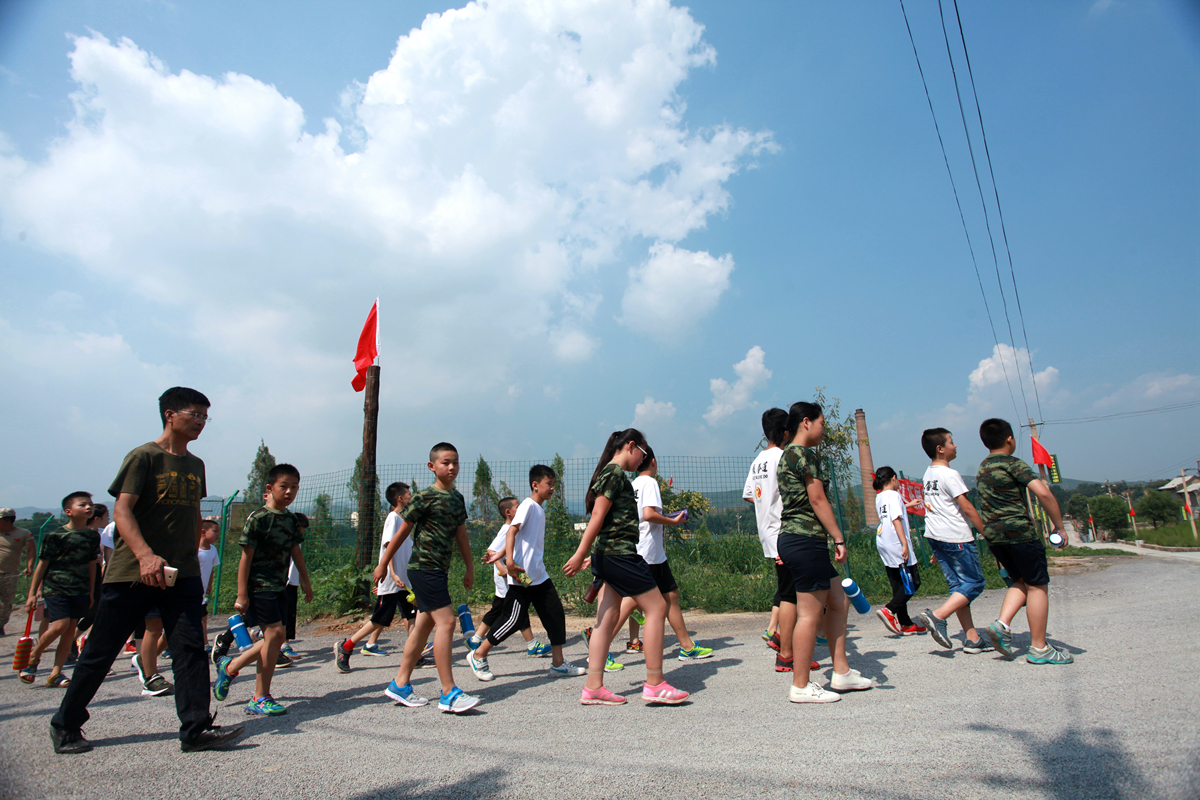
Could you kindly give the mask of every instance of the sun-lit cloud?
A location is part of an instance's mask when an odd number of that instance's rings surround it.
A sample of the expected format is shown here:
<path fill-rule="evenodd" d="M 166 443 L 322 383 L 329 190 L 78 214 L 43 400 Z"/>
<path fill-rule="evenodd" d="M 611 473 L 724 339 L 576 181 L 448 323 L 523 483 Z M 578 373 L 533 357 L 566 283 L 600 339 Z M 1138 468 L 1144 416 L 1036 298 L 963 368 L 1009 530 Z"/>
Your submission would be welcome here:
<path fill-rule="evenodd" d="M 757 345 L 749 350 L 743 360 L 734 365 L 734 371 L 738 379 L 732 384 L 721 378 L 715 378 L 710 381 L 710 387 L 713 397 L 712 404 L 703 416 L 708 424 L 713 425 L 739 411 L 753 406 L 753 393 L 765 385 L 772 376 L 772 372 L 764 366 L 765 352 Z"/>
<path fill-rule="evenodd" d="M 633 427 L 646 428 L 673 419 L 676 414 L 676 408 L 672 402 L 663 402 L 655 401 L 653 397 L 647 396 L 644 401 L 636 404 L 633 422 Z"/>
<path fill-rule="evenodd" d="M 659 242 L 651 247 L 649 260 L 629 270 L 629 283 L 622 301 L 622 323 L 655 339 L 671 343 L 680 341 L 696 328 L 697 324 L 714 309 L 721 295 L 729 286 L 729 277 L 735 265 L 730 255 L 715 258 L 706 252 L 695 252 L 677 248 L 668 243 Z"/>

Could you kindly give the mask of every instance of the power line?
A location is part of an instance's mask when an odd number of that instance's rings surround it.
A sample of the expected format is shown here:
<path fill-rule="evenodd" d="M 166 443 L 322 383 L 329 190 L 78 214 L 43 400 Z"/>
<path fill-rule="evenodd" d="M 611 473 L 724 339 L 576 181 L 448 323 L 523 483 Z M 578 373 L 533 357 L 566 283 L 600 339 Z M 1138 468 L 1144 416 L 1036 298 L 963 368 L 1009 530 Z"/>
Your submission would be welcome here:
<path fill-rule="evenodd" d="M 968 228 L 942 137 L 919 55 L 903 1 L 899 0 L 924 90 L 950 182 L 974 269 L 997 352 L 1000 356 L 1000 361 L 1005 380 L 1015 413 L 1020 416 L 1015 400 L 1000 344 L 981 277 Z M 1019 375 L 1019 360 L 1015 364 Z"/>
<path fill-rule="evenodd" d="M 1070 418 L 1055 420 L 1046 420 L 1040 425 L 1073 424 L 1082 424 L 1115 419 L 1119 419 L 1164 413 L 1192 408 L 1200 406 L 1200 401 L 1191 401 L 1137 411 L 1119 412 L 1111 414 L 1088 417 Z"/>
<path fill-rule="evenodd" d="M 944 16 L 942 0 L 938 0 L 939 17 L 943 31 L 943 36 L 950 65 L 961 119 L 983 213 L 994 262 L 997 281 L 1002 301 L 1002 306 L 1014 352 L 1014 356 L 1019 388 L 1022 396 L 1027 418 L 1030 417 L 1027 399 L 1024 390 L 1023 381 L 1008 309 L 1006 296 L 1001 279 L 994 238 L 990 224 L 990 217 L 986 204 L 965 112 Z"/>
<path fill-rule="evenodd" d="M 953 0 L 966 64 L 976 107 L 984 149 L 994 193 L 995 200 L 1015 298 L 1028 359 L 1039 419 L 1042 415 L 1039 395 L 1036 383 L 1036 375 L 1032 363 L 1032 350 L 1029 344 L 1015 273 L 1011 251 L 1008 240 L 998 190 L 982 117 L 981 108 L 973 77 L 973 73 L 958 7 L 957 0 Z"/>

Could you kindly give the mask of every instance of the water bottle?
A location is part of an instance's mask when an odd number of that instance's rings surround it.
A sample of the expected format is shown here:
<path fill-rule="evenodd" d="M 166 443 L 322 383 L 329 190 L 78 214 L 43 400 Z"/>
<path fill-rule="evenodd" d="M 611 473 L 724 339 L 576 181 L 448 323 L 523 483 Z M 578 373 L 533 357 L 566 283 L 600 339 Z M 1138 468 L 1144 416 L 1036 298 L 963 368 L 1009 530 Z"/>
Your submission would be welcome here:
<path fill-rule="evenodd" d="M 1064 537 L 1059 531 L 1055 530 L 1050 533 L 1048 538 L 1051 545 L 1056 548 L 1062 547 L 1064 543 Z"/>
<path fill-rule="evenodd" d="M 229 622 L 230 630 L 234 637 L 237 646 L 240 652 L 244 652 L 252 646 L 252 640 L 244 622 L 242 615 L 236 614 L 229 617 Z"/>
<path fill-rule="evenodd" d="M 842 580 L 842 585 L 847 598 L 853 605 L 856 611 L 860 614 L 867 614 L 870 610 L 870 604 L 852 578 L 846 578 Z"/>
<path fill-rule="evenodd" d="M 461 604 L 458 608 L 458 616 L 462 633 L 465 637 L 475 634 L 475 627 L 473 623 L 469 609 L 467 604 Z"/>
<path fill-rule="evenodd" d="M 1002 566 L 999 566 L 999 572 L 1000 576 L 1005 583 L 1007 587 L 1012 587 L 1014 583 L 1006 569 Z"/>

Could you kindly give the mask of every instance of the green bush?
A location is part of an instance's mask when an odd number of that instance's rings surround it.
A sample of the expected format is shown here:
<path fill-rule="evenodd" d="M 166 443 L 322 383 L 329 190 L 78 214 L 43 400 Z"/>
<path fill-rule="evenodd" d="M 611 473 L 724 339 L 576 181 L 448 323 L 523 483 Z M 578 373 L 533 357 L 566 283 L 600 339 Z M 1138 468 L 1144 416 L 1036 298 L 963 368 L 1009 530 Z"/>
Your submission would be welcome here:
<path fill-rule="evenodd" d="M 1200 547 L 1200 543 L 1193 536 L 1190 523 L 1182 522 L 1156 529 L 1139 529 L 1136 536 L 1130 536 L 1131 539 L 1141 539 L 1146 542 L 1162 546 L 1195 548 Z"/>

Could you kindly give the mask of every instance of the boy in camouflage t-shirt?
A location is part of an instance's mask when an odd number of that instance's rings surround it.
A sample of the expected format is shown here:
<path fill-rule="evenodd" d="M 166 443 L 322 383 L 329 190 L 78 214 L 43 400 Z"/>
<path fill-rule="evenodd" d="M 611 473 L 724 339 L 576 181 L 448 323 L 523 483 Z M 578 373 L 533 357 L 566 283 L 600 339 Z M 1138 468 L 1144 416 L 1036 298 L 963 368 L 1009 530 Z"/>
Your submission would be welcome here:
<path fill-rule="evenodd" d="M 295 563 L 306 602 L 311 602 L 312 591 L 301 549 L 303 538 L 297 516 L 287 509 L 295 499 L 300 480 L 299 470 L 289 464 L 279 464 L 268 471 L 266 504 L 247 518 L 239 544 L 243 548 L 238 573 L 238 596 L 234 608 L 242 613 L 247 626 L 256 625 L 262 628 L 263 639 L 245 652 L 233 658 L 223 657 L 218 661 L 213 693 L 218 702 L 226 699 L 230 685 L 241 669 L 253 663 L 258 664 L 255 693 L 245 708 L 247 714 L 274 716 L 286 713 L 286 709 L 271 696 L 271 684 L 281 648 L 286 639 L 284 624 L 286 617 L 286 590 L 290 560 Z"/>
<path fill-rule="evenodd" d="M 388 565 L 406 539 L 413 536 L 412 553 L 407 569 L 410 587 L 416 597 L 417 617 L 405 644 L 401 666 L 384 693 L 388 698 L 408 706 L 424 706 L 428 700 L 415 694 L 410 678 L 430 633 L 434 632 L 433 654 L 441 685 L 439 711 L 460 713 L 474 707 L 480 700 L 463 693 L 455 684 L 452 667 L 452 646 L 455 620 L 448 588 L 448 574 L 453 545 L 457 546 L 466 566 L 463 585 L 469 591 L 473 584 L 473 563 L 465 525 L 467 518 L 464 498 L 453 486 L 459 470 L 459 457 L 456 448 L 445 441 L 432 447 L 427 467 L 434 473 L 435 481 L 431 486 L 414 494 L 405 509 L 403 522 L 381 555 L 372 577 L 377 585 L 386 577 Z"/>
<path fill-rule="evenodd" d="M 1048 644 L 1045 639 L 1048 616 L 1048 573 L 1045 547 L 1030 517 L 1024 492 L 1028 490 L 1038 498 L 1057 530 L 1062 531 L 1061 513 L 1053 494 L 1025 462 L 1013 456 L 1016 446 L 1011 426 L 1006 421 L 993 418 L 985 421 L 980 428 L 980 438 L 990 452 L 978 468 L 977 479 L 985 537 L 995 558 L 1008 572 L 1014 583 L 1005 596 L 999 618 L 986 629 L 996 650 L 1009 658 L 1013 657 L 1010 623 L 1023 605 L 1030 628 L 1031 644 L 1025 660 L 1035 664 L 1064 664 L 1073 662 L 1071 655 Z"/>
<path fill-rule="evenodd" d="M 50 624 L 31 652 L 28 666 L 20 672 L 19 679 L 26 684 L 33 683 L 41 655 L 54 641 L 58 640 L 54 664 L 46 685 L 52 687 L 66 687 L 70 682 L 61 672 L 69 654 L 78 622 L 91 606 L 96 582 L 100 548 L 99 533 L 86 526 L 93 509 L 91 495 L 85 492 L 75 492 L 63 499 L 62 507 L 69 520 L 61 529 L 46 534 L 41 544 L 38 563 L 31 581 L 26 606 L 27 612 L 32 612 L 39 594 L 44 598 L 46 617 Z"/>

